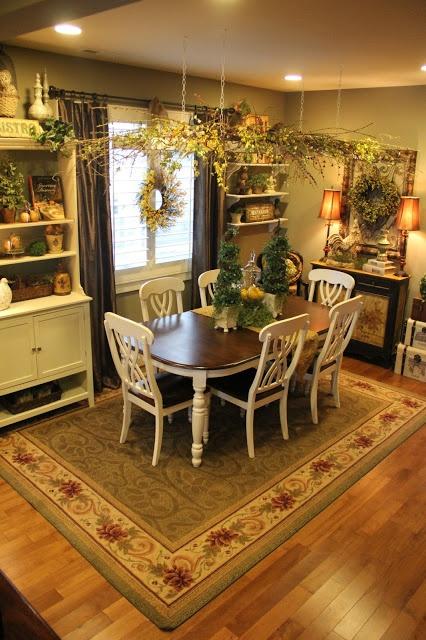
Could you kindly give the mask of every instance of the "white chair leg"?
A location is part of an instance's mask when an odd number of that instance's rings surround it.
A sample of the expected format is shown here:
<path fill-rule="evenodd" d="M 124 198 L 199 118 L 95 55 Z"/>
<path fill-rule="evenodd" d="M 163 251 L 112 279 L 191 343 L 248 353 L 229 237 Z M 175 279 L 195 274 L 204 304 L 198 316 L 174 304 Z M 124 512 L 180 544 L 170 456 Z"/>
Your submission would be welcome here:
<path fill-rule="evenodd" d="M 310 397 L 310 401 L 312 421 L 314 424 L 318 424 L 318 411 L 317 407 L 318 389 L 318 379 L 316 378 L 312 380 L 311 384 Z"/>
<path fill-rule="evenodd" d="M 123 391 L 123 417 L 122 428 L 120 436 L 120 443 L 122 444 L 126 442 L 131 421 L 132 404 L 129 399 L 127 392 Z"/>
<path fill-rule="evenodd" d="M 333 371 L 331 379 L 331 388 L 336 408 L 340 408 L 339 382 L 339 369 L 337 368 Z"/>
<path fill-rule="evenodd" d="M 254 447 L 254 435 L 253 431 L 254 415 L 254 408 L 247 408 L 246 413 L 246 435 L 248 454 L 250 458 L 255 458 Z"/>
<path fill-rule="evenodd" d="M 156 414 L 155 419 L 155 436 L 154 449 L 152 461 L 152 466 L 157 466 L 159 458 L 162 444 L 163 432 L 163 415 L 161 412 L 160 414 Z"/>
<path fill-rule="evenodd" d="M 246 411 L 242 408 L 240 408 L 240 417 L 243 418 L 244 418 L 244 417 L 246 413 Z"/>
<path fill-rule="evenodd" d="M 223 408 L 224 407 L 226 403 L 224 399 L 222 397 L 220 400 L 220 404 Z"/>
<path fill-rule="evenodd" d="M 284 388 L 282 396 L 279 403 L 279 409 L 281 428 L 284 441 L 289 439 L 289 435 L 287 417 L 287 404 L 289 385 L 288 387 L 288 383 Z"/>
<path fill-rule="evenodd" d="M 192 406 L 188 407 L 188 421 L 191 425 L 192 421 Z"/>
<path fill-rule="evenodd" d="M 169 414 L 167 417 L 169 425 L 170 424 L 174 423 L 173 422 L 173 418 L 174 416 L 173 414 Z"/>
<path fill-rule="evenodd" d="M 210 406 L 211 398 L 210 394 L 206 394 L 205 396 L 206 408 L 206 412 L 204 424 L 203 437 L 203 442 L 205 445 L 208 443 L 209 437 L 209 418 Z"/>

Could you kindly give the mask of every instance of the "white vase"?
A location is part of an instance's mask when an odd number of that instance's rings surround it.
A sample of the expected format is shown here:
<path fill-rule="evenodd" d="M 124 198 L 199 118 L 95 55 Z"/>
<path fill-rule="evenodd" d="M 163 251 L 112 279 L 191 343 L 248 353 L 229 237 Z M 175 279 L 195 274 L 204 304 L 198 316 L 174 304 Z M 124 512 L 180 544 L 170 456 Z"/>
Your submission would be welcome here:
<path fill-rule="evenodd" d="M 237 329 L 238 307 L 225 307 L 219 312 L 214 312 L 214 329 L 221 328 L 227 333 L 230 329 Z"/>
<path fill-rule="evenodd" d="M 46 119 L 48 115 L 42 100 L 42 86 L 40 80 L 40 75 L 41 74 L 37 73 L 34 88 L 34 101 L 29 108 L 28 113 L 29 119 L 42 120 Z"/>
<path fill-rule="evenodd" d="M 10 306 L 12 298 L 12 292 L 9 286 L 8 282 L 6 278 L 2 278 L 0 281 L 0 311 L 6 309 Z"/>

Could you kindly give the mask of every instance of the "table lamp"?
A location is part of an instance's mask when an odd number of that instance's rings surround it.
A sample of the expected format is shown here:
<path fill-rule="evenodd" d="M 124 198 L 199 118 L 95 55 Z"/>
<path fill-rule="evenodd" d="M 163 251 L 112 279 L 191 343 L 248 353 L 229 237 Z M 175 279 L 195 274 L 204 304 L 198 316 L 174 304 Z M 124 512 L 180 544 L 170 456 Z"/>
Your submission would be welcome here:
<path fill-rule="evenodd" d="M 330 232 L 330 227 L 333 222 L 340 220 L 341 202 L 341 191 L 333 189 L 324 189 L 323 197 L 320 212 L 318 217 L 326 220 L 327 230 L 326 242 L 323 250 L 324 254 L 322 261 L 326 260 L 330 250 L 330 247 L 328 243 Z"/>
<path fill-rule="evenodd" d="M 399 249 L 400 259 L 399 257 L 400 265 L 399 270 L 394 274 L 403 277 L 409 276 L 404 269 L 406 261 L 407 246 L 409 231 L 419 230 L 419 197 L 407 196 L 401 196 L 401 201 L 397 216 L 397 227 L 400 232 L 400 244 Z"/>

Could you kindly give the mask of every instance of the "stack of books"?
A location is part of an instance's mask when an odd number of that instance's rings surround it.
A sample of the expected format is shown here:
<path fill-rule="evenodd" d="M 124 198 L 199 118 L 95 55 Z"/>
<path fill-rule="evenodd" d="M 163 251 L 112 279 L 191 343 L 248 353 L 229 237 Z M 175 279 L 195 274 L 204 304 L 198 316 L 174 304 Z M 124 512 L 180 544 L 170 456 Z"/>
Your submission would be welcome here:
<path fill-rule="evenodd" d="M 363 265 L 363 269 L 364 271 L 381 275 L 391 275 L 396 271 L 396 267 L 394 263 L 390 261 L 382 261 L 375 259 L 369 259 L 366 264 Z"/>

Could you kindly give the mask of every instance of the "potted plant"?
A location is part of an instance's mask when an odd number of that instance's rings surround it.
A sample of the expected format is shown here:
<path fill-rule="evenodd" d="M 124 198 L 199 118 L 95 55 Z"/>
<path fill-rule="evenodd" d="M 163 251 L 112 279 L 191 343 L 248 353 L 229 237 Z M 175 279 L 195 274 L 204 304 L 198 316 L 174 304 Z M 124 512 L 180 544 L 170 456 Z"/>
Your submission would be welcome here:
<path fill-rule="evenodd" d="M 286 261 L 290 249 L 286 233 L 278 223 L 273 235 L 265 246 L 262 257 L 263 268 L 262 275 L 262 285 L 265 292 L 264 299 L 264 303 L 271 312 L 274 318 L 280 313 L 283 303 L 288 292 L 287 266 Z"/>
<path fill-rule="evenodd" d="M 46 226 L 45 234 L 46 242 L 48 249 L 48 253 L 61 253 L 63 250 L 63 232 L 62 225 L 58 224 L 51 224 Z"/>
<path fill-rule="evenodd" d="M 226 333 L 231 328 L 236 328 L 239 309 L 241 301 L 240 294 L 240 290 L 242 279 L 242 273 L 239 261 L 239 248 L 235 241 L 235 237 L 238 231 L 234 228 L 230 228 L 227 232 L 224 239 L 221 244 L 218 257 L 218 266 L 220 270 L 216 284 L 213 300 L 213 315 L 215 322 L 215 328 L 223 328 Z"/>
<path fill-rule="evenodd" d="M 253 193 L 258 194 L 264 192 L 267 185 L 268 179 L 268 174 L 264 173 L 256 173 L 250 177 L 248 182 L 252 189 Z"/>
<path fill-rule="evenodd" d="M 22 175 L 18 170 L 16 164 L 5 160 L 0 163 L 0 206 L 3 222 L 8 223 L 12 223 L 15 221 L 16 209 L 23 205 L 25 201 L 24 190 L 24 180 Z"/>

